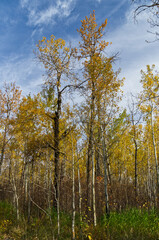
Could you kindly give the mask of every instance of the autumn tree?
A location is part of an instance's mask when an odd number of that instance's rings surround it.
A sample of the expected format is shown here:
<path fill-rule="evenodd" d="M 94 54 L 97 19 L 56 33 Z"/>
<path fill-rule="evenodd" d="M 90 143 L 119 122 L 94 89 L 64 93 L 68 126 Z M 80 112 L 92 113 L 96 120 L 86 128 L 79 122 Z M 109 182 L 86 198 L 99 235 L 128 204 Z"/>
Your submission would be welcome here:
<path fill-rule="evenodd" d="M 80 34 L 82 40 L 80 43 L 80 50 L 81 58 L 85 58 L 84 65 L 84 76 L 87 81 L 87 88 L 89 89 L 90 93 L 90 115 L 89 130 L 88 149 L 87 172 L 87 204 L 88 208 L 91 208 L 91 167 L 92 169 L 93 199 L 94 222 L 95 226 L 96 224 L 96 220 L 95 199 L 95 164 L 94 153 L 93 138 L 94 132 L 93 127 L 94 129 L 95 109 L 95 96 L 96 84 L 98 77 L 100 73 L 98 69 L 98 60 L 100 61 L 101 54 L 102 52 L 108 44 L 107 42 L 103 41 L 101 41 L 102 35 L 103 37 L 103 32 L 107 24 L 107 20 L 100 26 L 98 28 L 95 17 L 95 12 L 93 11 L 93 12 L 88 19 L 88 17 L 81 21 L 82 25 L 78 31 Z M 91 166 L 92 163 L 92 167 Z"/>
<path fill-rule="evenodd" d="M 59 190 L 59 172 L 60 150 L 60 124 L 62 105 L 62 95 L 66 89 L 70 87 L 70 81 L 69 84 L 65 84 L 65 82 L 71 75 L 70 69 L 70 65 L 72 57 L 75 52 L 71 47 L 66 47 L 66 42 L 62 39 L 57 39 L 52 35 L 49 41 L 44 36 L 37 46 L 38 50 L 36 54 L 40 62 L 42 62 L 46 70 L 47 76 L 47 81 L 45 82 L 46 86 L 47 84 L 53 89 L 54 93 L 55 100 L 55 104 L 53 107 L 54 110 L 52 118 L 54 122 L 53 129 L 54 127 L 54 162 L 55 166 L 54 175 L 54 185 L 55 191 L 54 206 L 57 210 L 58 214 L 58 234 L 60 233 L 59 210 L 59 199 L 60 195 Z"/>
<path fill-rule="evenodd" d="M 43 143 L 43 135 L 44 128 L 42 124 L 43 118 L 42 119 L 43 110 L 40 101 L 40 95 L 38 94 L 33 96 L 29 95 L 22 98 L 21 103 L 20 103 L 14 124 L 16 125 L 15 137 L 15 141 L 19 142 L 19 148 L 22 162 L 21 163 L 21 176 L 20 176 L 22 184 L 21 185 L 24 192 L 24 210 L 28 218 L 28 222 L 30 219 L 31 212 L 32 194 L 34 186 L 34 178 L 36 174 L 35 167 L 36 169 L 36 161 L 39 161 L 39 167 L 40 165 L 40 157 L 43 158 L 43 153 L 42 149 Z"/>
<path fill-rule="evenodd" d="M 103 34 L 107 24 L 107 18 L 104 23 L 99 26 L 97 24 L 94 10 L 88 19 L 88 17 L 81 21 L 82 25 L 78 31 L 80 33 L 81 39 L 79 53 L 80 51 L 79 59 L 84 59 L 84 73 L 83 73 L 86 92 L 87 98 L 87 104 L 89 109 L 88 132 L 88 147 L 87 170 L 87 203 L 88 209 L 93 206 L 94 221 L 94 225 L 96 225 L 96 214 L 95 191 L 95 182 L 96 162 L 98 167 L 98 175 L 100 171 L 99 168 L 99 154 L 95 154 L 95 131 L 96 125 L 98 130 L 98 144 L 102 137 L 101 132 L 101 126 L 102 120 L 101 114 L 103 110 L 104 106 L 103 102 L 105 103 L 116 102 L 112 99 L 117 97 L 117 92 L 120 88 L 122 84 L 122 80 L 117 80 L 118 73 L 113 71 L 112 64 L 114 57 L 109 58 L 105 57 L 104 52 L 109 43 L 103 39 Z M 91 192 L 91 184 L 92 186 L 92 195 Z M 98 118 L 98 124 L 96 124 Z"/>
<path fill-rule="evenodd" d="M 159 189 L 159 167 L 158 162 L 157 145 L 156 141 L 157 137 L 154 124 L 156 119 L 157 119 L 158 114 L 159 94 L 159 75 L 157 71 L 155 73 L 155 65 L 151 65 L 153 66 L 151 68 L 148 64 L 147 66 L 147 70 L 145 73 L 142 69 L 141 74 L 142 74 L 141 81 L 141 82 L 143 89 L 139 95 L 140 101 L 139 105 L 141 110 L 144 114 L 146 122 L 150 124 L 151 130 L 151 137 L 153 145 L 154 158 L 156 169 L 156 175 L 157 197 L 158 199 Z"/>
<path fill-rule="evenodd" d="M 5 152 L 7 145 L 11 139 L 12 138 L 11 131 L 12 129 L 13 131 L 13 127 L 11 123 L 11 122 L 15 117 L 16 112 L 20 101 L 21 92 L 19 88 L 14 84 L 16 83 L 11 83 L 9 84 L 5 83 L 3 87 L 3 90 L 0 90 L 0 116 L 1 134 L 2 134 L 1 139 L 2 137 L 0 148 L 0 173 L 1 175 L 2 166 L 5 156 Z"/>
<path fill-rule="evenodd" d="M 142 115 L 139 108 L 137 103 L 134 102 L 134 98 L 132 94 L 131 97 L 131 101 L 128 106 L 129 110 L 129 119 L 131 123 L 132 128 L 130 132 L 132 134 L 134 145 L 134 167 L 135 171 L 134 178 L 135 181 L 134 185 L 135 191 L 135 195 L 137 198 L 138 186 L 138 144 L 139 134 L 140 130 L 139 130 L 138 126 L 142 117 Z"/>

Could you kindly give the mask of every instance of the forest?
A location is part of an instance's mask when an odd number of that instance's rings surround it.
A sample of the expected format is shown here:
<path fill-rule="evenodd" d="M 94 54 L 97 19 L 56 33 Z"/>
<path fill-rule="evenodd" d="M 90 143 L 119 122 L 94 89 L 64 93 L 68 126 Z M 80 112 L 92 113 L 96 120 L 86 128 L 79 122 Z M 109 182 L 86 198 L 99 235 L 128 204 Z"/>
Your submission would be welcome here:
<path fill-rule="evenodd" d="M 81 22 L 81 27 L 77 30 L 80 37 L 78 46 L 67 45 L 64 39 L 58 39 L 52 34 L 49 40 L 44 37 L 37 44 L 34 51 L 37 60 L 45 69 L 45 80 L 38 94 L 31 94 L 24 96 L 20 88 L 13 82 L 4 84 L 0 91 L 0 239 L 24 239 L 29 240 L 34 239 L 72 239 L 107 240 L 142 239 L 159 239 L 159 122 L 159 74 L 155 65 L 146 65 L 146 71 L 141 70 L 141 81 L 142 89 L 139 94 L 130 96 L 126 108 L 122 107 L 122 103 L 124 79 L 120 79 L 120 70 L 115 71 L 113 65 L 116 60 L 116 55 L 107 57 L 107 47 L 112 43 L 104 41 L 104 35 L 107 25 L 107 19 L 98 27 L 94 11 Z"/>

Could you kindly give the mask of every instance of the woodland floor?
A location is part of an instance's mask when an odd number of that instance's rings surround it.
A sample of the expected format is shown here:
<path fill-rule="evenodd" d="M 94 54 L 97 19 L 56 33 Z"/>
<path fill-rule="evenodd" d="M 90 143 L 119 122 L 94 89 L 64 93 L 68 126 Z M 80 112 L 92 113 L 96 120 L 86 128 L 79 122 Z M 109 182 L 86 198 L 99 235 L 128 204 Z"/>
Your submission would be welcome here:
<path fill-rule="evenodd" d="M 149 210 L 145 208 L 141 209 L 137 209 L 126 209 L 120 212 L 111 212 L 109 219 L 104 216 L 100 219 L 98 219 L 98 223 L 96 227 L 95 227 L 90 223 L 83 218 L 81 223 L 77 214 L 76 218 L 76 225 L 75 229 L 76 233 L 76 239 L 87 240 L 85 239 L 92 240 L 159 240 L 159 212 L 156 210 Z M 61 229 L 59 238 L 57 238 L 57 216 L 56 212 L 52 213 L 52 219 L 43 214 L 37 218 L 38 217 L 31 217 L 29 223 L 28 222 L 24 215 L 21 215 L 19 221 L 16 220 L 16 214 L 13 207 L 9 204 L 5 202 L 0 202 L 0 240 L 51 240 L 55 239 L 62 240 L 67 240 L 72 239 L 72 219 L 71 215 L 61 212 L 60 215 L 60 219 Z"/>

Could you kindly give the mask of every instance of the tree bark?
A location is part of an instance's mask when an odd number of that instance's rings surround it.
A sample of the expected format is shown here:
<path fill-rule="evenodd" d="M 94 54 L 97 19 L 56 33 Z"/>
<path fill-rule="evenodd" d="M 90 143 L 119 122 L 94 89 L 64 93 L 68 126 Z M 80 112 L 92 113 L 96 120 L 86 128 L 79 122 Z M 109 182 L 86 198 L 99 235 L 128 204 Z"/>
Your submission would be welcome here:
<path fill-rule="evenodd" d="M 60 155 L 59 146 L 60 141 L 59 136 L 59 125 L 61 109 L 61 94 L 59 86 L 60 86 L 60 76 L 58 76 L 57 81 L 58 79 L 57 90 L 58 95 L 57 104 L 57 110 L 55 111 L 54 124 L 54 157 L 55 169 L 54 182 L 54 186 L 55 190 L 54 197 L 53 205 L 55 209 L 57 212 L 57 217 L 58 233 L 58 237 L 59 239 L 60 231 L 60 196 L 59 185 L 60 183 L 59 168 Z"/>
<path fill-rule="evenodd" d="M 93 211 L 94 225 L 95 227 L 97 225 L 96 212 L 96 201 L 95 186 L 95 163 L 94 154 L 92 151 L 92 190 L 93 204 Z"/>
<path fill-rule="evenodd" d="M 110 214 L 109 203 L 108 187 L 108 183 L 107 178 L 108 180 L 107 173 L 107 163 L 108 159 L 106 151 L 106 147 L 104 135 L 104 133 L 102 130 L 102 139 L 103 145 L 102 143 L 103 147 L 103 156 L 104 172 L 104 180 L 105 196 L 105 209 L 106 215 L 108 218 Z"/>
<path fill-rule="evenodd" d="M 80 171 L 79 160 L 78 147 L 77 148 L 77 153 L 78 167 L 78 181 L 79 195 L 79 202 L 78 200 L 79 204 L 79 210 L 80 218 L 80 222 L 82 222 L 82 199 L 81 186 Z"/>
<path fill-rule="evenodd" d="M 75 240 L 75 161 L 74 156 L 73 141 L 73 137 L 72 140 L 72 240 Z"/>
<path fill-rule="evenodd" d="M 60 142 L 59 135 L 59 124 L 61 109 L 61 93 L 58 87 L 58 93 L 57 106 L 57 110 L 55 111 L 54 124 L 54 153 L 55 173 L 54 180 L 55 196 L 53 204 L 54 204 L 54 207 L 57 211 L 57 205 L 60 205 L 56 202 L 59 202 L 59 160 L 60 156 L 59 147 L 59 140 Z"/>
<path fill-rule="evenodd" d="M 135 198 L 137 198 L 137 189 L 138 191 L 137 186 L 138 182 L 137 184 L 138 179 L 137 168 L 137 153 L 138 151 L 137 146 L 137 142 L 135 138 L 134 138 L 135 152 Z"/>
<path fill-rule="evenodd" d="M 157 150 L 155 138 L 154 133 L 153 118 L 153 110 L 151 105 L 151 128 L 152 140 L 153 144 L 154 156 L 155 160 L 156 172 L 156 180 L 157 184 L 156 193 L 157 197 L 156 195 L 157 199 L 157 205 L 159 205 L 159 169 L 157 157 Z"/>
<path fill-rule="evenodd" d="M 2 147 L 1 151 L 0 164 L 0 176 L 1 174 L 2 166 L 4 158 L 5 149 L 6 145 L 6 140 L 7 130 L 5 125 L 5 127 L 3 139 Z"/>

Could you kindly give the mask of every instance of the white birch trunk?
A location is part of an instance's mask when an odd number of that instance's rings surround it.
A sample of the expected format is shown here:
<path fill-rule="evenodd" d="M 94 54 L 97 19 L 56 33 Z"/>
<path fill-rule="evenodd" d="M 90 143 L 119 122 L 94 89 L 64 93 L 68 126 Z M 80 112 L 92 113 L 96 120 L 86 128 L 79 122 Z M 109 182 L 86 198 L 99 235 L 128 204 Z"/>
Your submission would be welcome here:
<path fill-rule="evenodd" d="M 105 209 L 106 213 L 106 216 L 109 217 L 110 213 L 109 206 L 109 202 L 108 189 L 107 174 L 107 157 L 106 148 L 104 134 L 103 129 L 102 134 L 102 139 L 103 145 L 102 143 L 103 147 L 103 156 L 104 172 L 104 180 L 105 196 L 105 205 L 106 211 Z"/>
<path fill-rule="evenodd" d="M 157 200 L 159 196 L 158 197 L 159 191 L 159 169 L 157 157 L 157 149 L 155 139 L 154 133 L 153 118 L 153 106 L 151 106 L 151 129 L 152 139 L 153 145 L 154 155 L 156 168 L 156 172 L 157 186 Z"/>
<path fill-rule="evenodd" d="M 82 200 L 81 187 L 80 172 L 79 160 L 78 147 L 77 148 L 77 152 L 78 166 L 78 180 L 79 194 L 79 210 L 80 218 L 80 222 L 82 222 L 82 212 L 81 208 L 82 204 Z"/>
<path fill-rule="evenodd" d="M 75 162 L 74 158 L 73 145 L 73 138 L 72 141 L 72 240 L 75 240 Z"/>
<path fill-rule="evenodd" d="M 93 148 L 92 155 L 92 189 L 93 203 L 93 212 L 94 222 L 94 226 L 98 225 L 97 224 L 96 213 L 96 201 L 95 196 L 96 198 L 95 191 L 95 163 L 94 154 L 94 150 Z"/>

